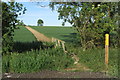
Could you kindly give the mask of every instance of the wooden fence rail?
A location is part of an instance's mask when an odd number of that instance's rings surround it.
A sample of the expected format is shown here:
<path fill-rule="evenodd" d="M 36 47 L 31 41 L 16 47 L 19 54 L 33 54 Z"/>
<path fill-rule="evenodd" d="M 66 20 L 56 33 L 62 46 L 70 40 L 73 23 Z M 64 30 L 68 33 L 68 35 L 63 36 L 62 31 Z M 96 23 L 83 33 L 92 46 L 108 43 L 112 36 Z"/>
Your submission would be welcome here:
<path fill-rule="evenodd" d="M 60 40 L 56 38 L 53 38 L 52 36 L 52 42 L 55 42 L 55 48 L 58 47 L 62 47 L 64 52 L 66 53 L 67 52 L 65 48 L 65 41 Z"/>

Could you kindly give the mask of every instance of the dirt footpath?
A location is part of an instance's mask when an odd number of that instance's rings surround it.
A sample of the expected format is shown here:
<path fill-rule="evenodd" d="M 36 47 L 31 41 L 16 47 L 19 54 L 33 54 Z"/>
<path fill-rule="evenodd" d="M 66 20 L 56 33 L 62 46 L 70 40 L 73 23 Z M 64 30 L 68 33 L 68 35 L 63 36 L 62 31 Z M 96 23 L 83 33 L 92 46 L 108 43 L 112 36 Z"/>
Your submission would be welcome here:
<path fill-rule="evenodd" d="M 36 38 L 38 41 L 49 42 L 53 41 L 52 40 L 52 39 L 47 37 L 43 34 L 27 26 L 25 26 L 31 33 L 32 31 L 32 33 Z"/>
<path fill-rule="evenodd" d="M 3 78 L 8 78 L 7 76 L 9 76 L 9 78 L 109 78 L 111 77 L 105 75 L 105 73 L 97 72 L 67 72 L 53 71 L 46 70 L 42 71 L 33 73 L 25 73 L 27 74 L 23 73 L 12 73 L 8 75 L 5 75 L 4 73 Z"/>

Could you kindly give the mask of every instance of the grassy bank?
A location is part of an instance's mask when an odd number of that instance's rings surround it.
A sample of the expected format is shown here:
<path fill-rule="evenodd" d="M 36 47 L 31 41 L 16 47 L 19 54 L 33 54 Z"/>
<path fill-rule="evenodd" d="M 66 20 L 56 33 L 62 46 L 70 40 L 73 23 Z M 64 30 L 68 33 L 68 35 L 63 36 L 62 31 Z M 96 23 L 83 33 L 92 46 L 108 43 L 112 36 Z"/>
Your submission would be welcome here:
<path fill-rule="evenodd" d="M 105 63 L 105 50 L 101 48 L 91 49 L 87 49 L 89 50 L 84 51 L 79 47 L 68 46 L 68 48 L 67 48 L 70 53 L 75 53 L 80 59 L 79 63 L 81 63 L 85 65 L 90 68 L 92 72 L 103 72 L 108 71 L 108 75 L 109 74 L 112 76 L 118 76 L 118 52 L 120 49 L 114 48 L 110 48 L 109 51 L 109 60 L 108 69 L 106 68 Z"/>

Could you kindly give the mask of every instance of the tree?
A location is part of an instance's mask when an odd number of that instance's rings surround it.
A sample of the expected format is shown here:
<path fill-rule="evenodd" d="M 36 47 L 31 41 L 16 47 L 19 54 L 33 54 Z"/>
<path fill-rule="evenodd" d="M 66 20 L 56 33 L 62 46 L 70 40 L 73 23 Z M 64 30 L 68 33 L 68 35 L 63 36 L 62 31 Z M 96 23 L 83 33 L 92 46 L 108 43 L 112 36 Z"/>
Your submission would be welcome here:
<path fill-rule="evenodd" d="M 25 6 L 24 8 L 22 4 L 15 2 L 6 2 L 8 3 L 2 2 L 2 46 L 3 44 L 2 50 L 3 48 L 2 53 L 5 53 L 13 51 L 12 50 L 13 43 L 13 39 L 14 33 L 13 35 L 14 29 L 18 28 L 16 27 L 18 26 L 16 26 L 18 22 L 18 18 L 17 20 L 18 15 L 24 14 L 26 10 Z"/>
<path fill-rule="evenodd" d="M 44 23 L 43 20 L 39 19 L 37 22 L 38 27 L 39 26 L 43 26 Z"/>
<path fill-rule="evenodd" d="M 58 9 L 57 10 L 59 14 L 58 18 L 59 20 L 61 19 L 63 20 L 63 24 L 64 26 L 65 22 L 68 22 L 74 26 L 77 30 L 79 35 L 80 35 L 80 39 L 81 45 L 83 48 L 83 49 L 90 48 L 97 46 L 104 46 L 100 44 L 104 44 L 104 34 L 106 33 L 110 33 L 110 34 L 114 32 L 118 26 L 116 23 L 118 19 L 118 8 L 117 4 L 119 3 L 111 2 L 107 3 L 103 2 L 51 2 L 49 5 L 52 10 Z"/>
<path fill-rule="evenodd" d="M 20 26 L 24 26 L 25 25 L 23 21 L 24 20 L 20 21 L 19 19 L 18 24 Z"/>

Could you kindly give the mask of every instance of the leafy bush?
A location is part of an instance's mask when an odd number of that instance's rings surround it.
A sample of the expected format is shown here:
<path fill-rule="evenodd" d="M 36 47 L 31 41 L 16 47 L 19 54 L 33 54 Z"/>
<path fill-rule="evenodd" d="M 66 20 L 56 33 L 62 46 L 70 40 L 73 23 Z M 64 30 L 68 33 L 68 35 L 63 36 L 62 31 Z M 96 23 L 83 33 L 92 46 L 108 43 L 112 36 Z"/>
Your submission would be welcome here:
<path fill-rule="evenodd" d="M 29 72 L 33 72 L 42 70 L 46 69 L 51 70 L 60 70 L 66 68 L 74 63 L 73 62 L 73 61 L 68 55 L 64 53 L 62 49 L 58 48 L 60 49 L 47 49 L 39 51 L 40 50 L 35 50 L 27 52 L 24 52 L 20 54 L 18 53 L 13 53 L 10 55 L 4 55 L 3 58 L 3 72 L 14 72 L 18 73 Z"/>
<path fill-rule="evenodd" d="M 18 16 L 24 14 L 26 10 L 26 8 L 24 8 L 22 4 L 15 2 L 7 2 L 9 3 L 2 2 L 2 46 L 3 44 L 2 53 L 4 54 L 10 52 L 11 52 L 12 48 L 13 44 L 12 46 L 13 40 L 13 36 L 14 32 L 13 34 L 14 30 L 15 28 L 16 30 L 16 25 L 18 21 Z"/>

